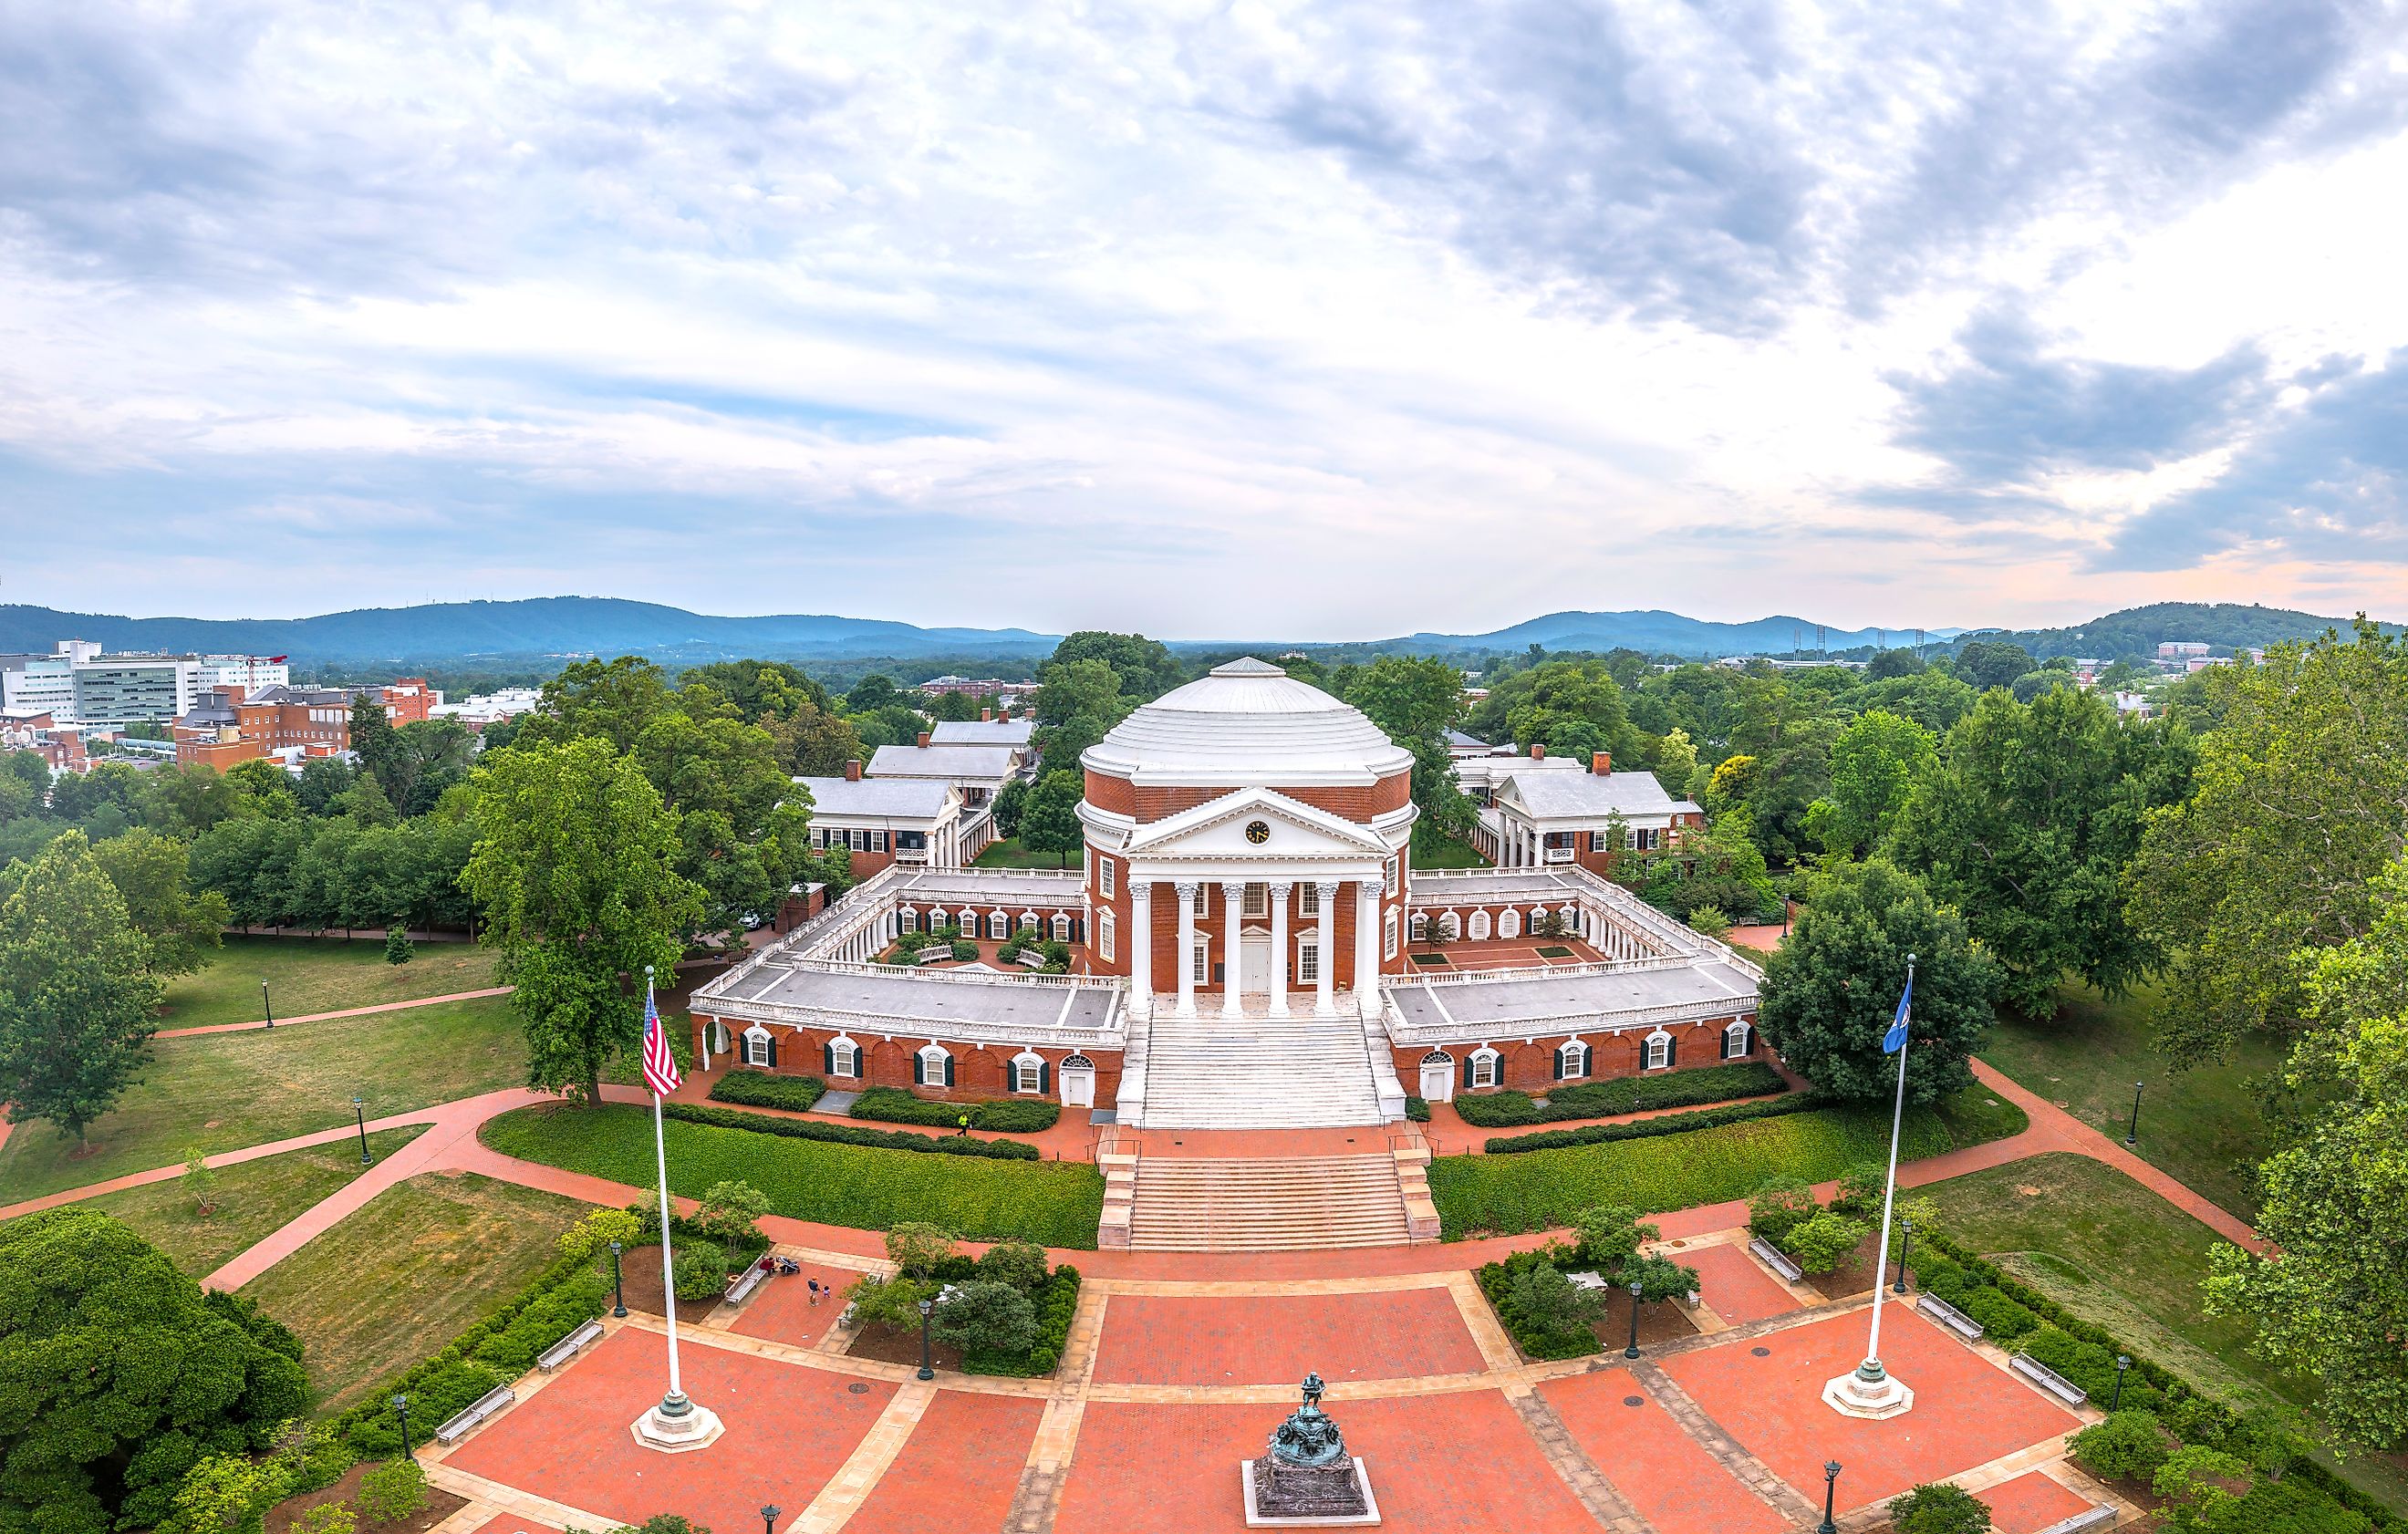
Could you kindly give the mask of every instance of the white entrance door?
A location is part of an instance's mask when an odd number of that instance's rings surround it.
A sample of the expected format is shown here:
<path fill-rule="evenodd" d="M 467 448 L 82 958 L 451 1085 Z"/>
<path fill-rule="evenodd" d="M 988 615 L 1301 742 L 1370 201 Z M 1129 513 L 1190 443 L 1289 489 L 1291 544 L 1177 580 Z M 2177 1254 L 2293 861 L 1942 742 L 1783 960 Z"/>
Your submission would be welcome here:
<path fill-rule="evenodd" d="M 1420 1096 L 1426 1101 L 1450 1101 L 1455 1082 L 1455 1070 L 1452 1063 L 1425 1063 L 1420 1069 Z"/>
<path fill-rule="evenodd" d="M 1243 932 L 1240 936 L 1240 994 L 1268 995 L 1270 988 L 1271 956 L 1269 939 L 1268 933 Z"/>
<path fill-rule="evenodd" d="M 1058 1071 L 1062 1099 L 1065 1106 L 1092 1108 L 1094 1099 L 1094 1084 L 1095 1073 L 1093 1068 L 1065 1065 Z"/>

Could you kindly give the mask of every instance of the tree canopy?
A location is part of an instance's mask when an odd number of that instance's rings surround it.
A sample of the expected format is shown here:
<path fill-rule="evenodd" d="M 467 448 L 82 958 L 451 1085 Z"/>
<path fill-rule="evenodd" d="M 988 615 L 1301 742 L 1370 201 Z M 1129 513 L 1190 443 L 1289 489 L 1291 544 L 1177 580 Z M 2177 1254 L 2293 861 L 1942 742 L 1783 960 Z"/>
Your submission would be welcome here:
<path fill-rule="evenodd" d="M 135 1080 L 148 1056 L 165 986 L 152 968 L 150 946 L 128 921 L 126 906 L 80 831 L 58 837 L 27 865 L 12 865 L 0 875 L 0 1092 L 7 1094 L 8 1122 L 46 1121 L 79 1140 Z"/>

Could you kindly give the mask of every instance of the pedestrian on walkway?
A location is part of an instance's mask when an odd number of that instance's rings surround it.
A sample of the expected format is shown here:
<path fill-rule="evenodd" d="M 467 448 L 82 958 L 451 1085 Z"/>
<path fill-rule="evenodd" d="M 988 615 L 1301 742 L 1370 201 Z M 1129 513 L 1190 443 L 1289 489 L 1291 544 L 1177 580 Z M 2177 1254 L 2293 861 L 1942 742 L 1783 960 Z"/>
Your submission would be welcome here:
<path fill-rule="evenodd" d="M 809 1304 L 815 1307 L 819 1302 L 821 1296 L 821 1287 L 815 1277 L 807 1280 L 810 1294 Z"/>

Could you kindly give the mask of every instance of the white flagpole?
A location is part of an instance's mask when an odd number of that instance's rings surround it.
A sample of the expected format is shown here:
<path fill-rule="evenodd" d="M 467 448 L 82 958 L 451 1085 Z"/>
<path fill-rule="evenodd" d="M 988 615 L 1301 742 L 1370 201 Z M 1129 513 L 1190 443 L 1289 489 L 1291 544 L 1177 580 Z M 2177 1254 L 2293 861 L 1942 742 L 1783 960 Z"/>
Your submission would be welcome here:
<path fill-rule="evenodd" d="M 677 1336 L 677 1323 L 671 1231 L 672 1210 L 666 1178 L 661 1094 L 653 1092 L 656 1157 L 661 1219 L 661 1240 L 666 1328 L 669 1389 L 659 1409 L 664 1417 L 682 1416 L 690 1409 L 681 1386 Z M 647 1016 L 652 1016 L 654 1004 L 652 967 L 647 967 Z"/>
<path fill-rule="evenodd" d="M 1880 1341 L 1883 1297 L 1886 1287 L 1887 1254 L 1895 1194 L 1909 1040 L 1902 1040 L 1899 1052 L 1899 1062 L 1891 1140 L 1875 1277 L 1876 1281 L 1865 1373 L 1871 1379 L 1881 1378 Z M 1909 953 L 1905 996 L 1911 997 L 1915 955 Z"/>

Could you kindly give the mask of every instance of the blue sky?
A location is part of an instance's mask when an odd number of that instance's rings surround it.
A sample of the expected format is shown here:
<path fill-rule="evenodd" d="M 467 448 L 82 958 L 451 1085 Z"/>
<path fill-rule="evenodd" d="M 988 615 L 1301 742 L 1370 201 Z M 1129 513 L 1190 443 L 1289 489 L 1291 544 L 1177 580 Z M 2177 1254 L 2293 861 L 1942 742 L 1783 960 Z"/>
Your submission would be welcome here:
<path fill-rule="evenodd" d="M 2396 3 L 1799 7 L 1767 4 L 977 4 L 294 7 L 23 0 L 0 19 L 0 600 L 147 614 L 283 615 L 421 600 L 583 593 L 647 597 L 715 612 L 830 611 L 924 622 L 1333 638 L 1494 627 L 1556 608 L 1646 608 L 1898 626 L 2062 621 L 2153 599 L 2243 600 L 2408 617 L 2408 285 L 2400 277 L 2408 126 L 2408 14 Z"/>

